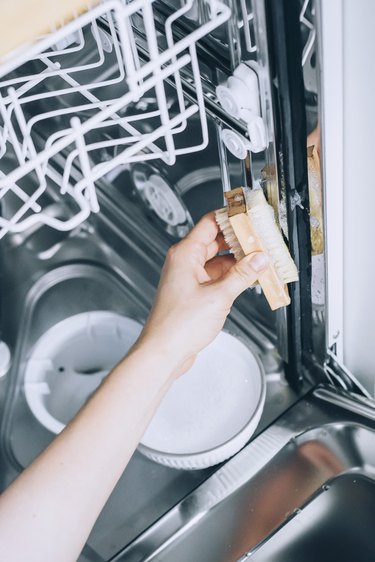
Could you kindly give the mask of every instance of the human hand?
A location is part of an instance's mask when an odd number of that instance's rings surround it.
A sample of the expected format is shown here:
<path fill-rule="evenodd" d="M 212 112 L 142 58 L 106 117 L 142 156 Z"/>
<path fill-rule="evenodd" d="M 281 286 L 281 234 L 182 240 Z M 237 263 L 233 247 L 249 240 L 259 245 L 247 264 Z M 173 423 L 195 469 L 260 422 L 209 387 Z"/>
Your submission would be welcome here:
<path fill-rule="evenodd" d="M 208 345 L 220 332 L 229 313 L 234 300 L 255 282 L 260 272 L 268 266 L 268 257 L 262 253 L 254 253 L 237 262 L 232 255 L 217 256 L 217 253 L 228 248 L 216 223 L 214 213 L 209 213 L 195 226 L 185 239 L 170 248 L 163 269 L 155 302 L 138 344 L 151 346 L 151 352 L 163 353 L 169 359 L 174 377 L 178 376 L 190 368 L 194 362 L 196 354 Z"/>

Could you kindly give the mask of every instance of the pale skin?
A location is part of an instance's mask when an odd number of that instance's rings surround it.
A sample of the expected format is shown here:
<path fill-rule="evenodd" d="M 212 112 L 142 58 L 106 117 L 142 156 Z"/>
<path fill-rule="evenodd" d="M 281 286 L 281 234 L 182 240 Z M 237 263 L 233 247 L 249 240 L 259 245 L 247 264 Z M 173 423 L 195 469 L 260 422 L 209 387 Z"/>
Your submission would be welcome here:
<path fill-rule="evenodd" d="M 129 354 L 114 368 L 100 387 L 68 426 L 45 450 L 5 491 L 0 498 L 0 545 L 1 559 L 8 562 L 72 562 L 76 561 L 101 510 L 129 461 L 155 411 L 174 380 L 192 365 L 197 354 L 213 340 L 222 328 L 235 298 L 255 282 L 260 271 L 267 267 L 267 257 L 261 253 L 251 254 L 236 264 L 231 256 L 216 256 L 218 252 L 226 247 L 216 225 L 213 213 L 205 216 L 183 241 L 171 248 L 167 256 L 154 306 L 140 338 Z"/>

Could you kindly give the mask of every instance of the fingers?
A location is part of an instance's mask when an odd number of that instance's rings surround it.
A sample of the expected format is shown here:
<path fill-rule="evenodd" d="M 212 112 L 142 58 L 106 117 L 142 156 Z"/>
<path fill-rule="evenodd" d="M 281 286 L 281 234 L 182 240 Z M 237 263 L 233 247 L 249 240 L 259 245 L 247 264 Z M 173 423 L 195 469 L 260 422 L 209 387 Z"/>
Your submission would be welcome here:
<path fill-rule="evenodd" d="M 222 280 L 217 282 L 218 287 L 226 292 L 233 301 L 246 289 L 255 283 L 259 275 L 268 265 L 268 258 L 266 254 L 259 252 L 257 252 L 244 257 L 244 258 L 231 267 Z"/>
<path fill-rule="evenodd" d="M 229 249 L 224 239 L 223 235 L 220 231 L 215 218 L 215 213 L 211 212 L 202 217 L 201 219 L 185 238 L 177 246 L 191 247 L 191 243 L 195 243 L 197 246 L 201 245 L 206 247 L 206 251 L 203 253 L 203 246 L 199 254 L 204 255 L 204 261 L 212 259 L 217 253 Z"/>
<path fill-rule="evenodd" d="M 229 249 L 216 223 L 214 212 L 204 216 L 199 222 L 185 238 L 185 239 L 171 247 L 167 255 L 166 263 L 164 269 L 164 276 L 181 276 L 182 272 L 186 283 L 190 281 L 200 284 L 205 283 L 220 277 L 220 271 L 225 272 L 224 265 L 218 266 L 219 262 L 210 266 L 213 277 L 210 276 L 205 269 L 206 262 L 213 259 L 217 253 Z"/>
<path fill-rule="evenodd" d="M 217 256 L 210 260 L 206 264 L 205 269 L 211 281 L 216 281 L 225 275 L 230 268 L 236 263 L 236 261 L 233 255 L 227 255 L 223 256 Z"/>
<path fill-rule="evenodd" d="M 200 269 L 202 274 L 200 277 L 205 278 L 205 281 L 199 281 L 202 282 L 209 280 L 205 274 L 204 267 L 208 272 L 206 265 L 210 262 L 214 262 L 208 267 L 213 271 L 214 266 L 223 263 L 223 267 L 226 262 L 228 265 L 224 272 L 235 262 L 233 255 L 221 256 L 217 256 L 218 253 L 228 249 L 228 247 L 221 232 L 219 233 L 214 241 L 207 246 L 201 242 L 192 241 L 191 239 L 187 238 L 179 244 L 185 249 L 186 256 L 185 260 L 193 266 L 196 266 L 195 270 L 197 273 Z M 215 255 L 217 258 L 221 257 L 225 257 L 228 259 L 215 261 Z M 217 274 L 214 278 L 218 278 L 221 275 Z"/>
<path fill-rule="evenodd" d="M 163 277 L 165 281 L 172 282 L 179 282 L 184 289 L 196 287 L 211 280 L 205 270 L 205 266 L 207 258 L 207 247 L 203 243 L 195 242 L 186 238 L 169 249 L 163 269 Z"/>
<path fill-rule="evenodd" d="M 207 246 L 214 242 L 219 232 L 219 229 L 215 219 L 214 211 L 203 216 L 194 228 L 190 232 L 185 239 L 205 244 Z"/>
<path fill-rule="evenodd" d="M 209 260 L 213 258 L 219 252 L 230 249 L 224 239 L 223 235 L 220 231 L 219 233 L 214 241 L 210 243 L 208 247 L 207 248 L 207 260 Z"/>

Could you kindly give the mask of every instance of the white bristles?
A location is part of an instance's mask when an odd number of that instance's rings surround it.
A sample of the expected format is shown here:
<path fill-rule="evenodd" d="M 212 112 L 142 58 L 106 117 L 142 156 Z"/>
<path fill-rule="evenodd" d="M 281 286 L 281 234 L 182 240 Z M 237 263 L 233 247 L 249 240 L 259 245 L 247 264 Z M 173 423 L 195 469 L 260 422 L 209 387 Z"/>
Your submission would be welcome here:
<path fill-rule="evenodd" d="M 226 208 L 216 210 L 215 215 L 216 221 L 220 229 L 223 234 L 225 241 L 228 245 L 231 252 L 237 260 L 242 259 L 245 255 L 239 243 L 229 220 L 228 212 Z"/>
<path fill-rule="evenodd" d="M 298 272 L 276 222 L 273 208 L 268 203 L 261 189 L 251 190 L 245 189 L 245 194 L 249 218 L 258 235 L 259 239 L 266 250 L 271 261 L 274 265 L 276 271 L 280 279 L 284 283 L 288 283 L 298 281 Z M 225 240 L 237 260 L 244 258 L 244 253 L 238 241 L 230 222 L 228 214 L 228 210 L 225 208 L 218 210 L 215 214 L 217 223 L 223 234 Z"/>
<path fill-rule="evenodd" d="M 246 189 L 246 199 L 248 206 L 248 214 L 255 229 L 262 243 L 267 250 L 270 258 L 275 267 L 277 274 L 284 283 L 288 283 L 298 281 L 298 272 L 276 223 L 273 207 L 268 204 L 261 188 L 251 191 Z"/>

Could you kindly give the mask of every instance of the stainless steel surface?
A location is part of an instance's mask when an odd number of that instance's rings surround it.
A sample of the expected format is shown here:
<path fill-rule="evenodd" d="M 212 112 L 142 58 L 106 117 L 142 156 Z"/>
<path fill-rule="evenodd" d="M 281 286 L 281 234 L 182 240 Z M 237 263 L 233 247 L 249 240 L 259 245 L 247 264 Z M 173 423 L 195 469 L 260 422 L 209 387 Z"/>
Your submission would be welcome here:
<path fill-rule="evenodd" d="M 373 522 L 375 515 L 375 480 L 367 475 L 366 471 L 360 471 L 344 474 L 332 479 L 330 483 L 322 487 L 301 511 L 297 510 L 292 520 L 288 523 L 265 544 L 244 559 L 259 562 L 270 562 L 276 559 L 280 562 L 287 562 L 303 560 L 307 562 L 330 562 L 334 559 L 343 562 L 353 562 L 357 560 L 364 562 L 372 562 L 374 558 Z"/>
<path fill-rule="evenodd" d="M 341 551 L 338 543 L 330 552 L 327 548 L 327 538 L 318 522 L 323 517 L 329 531 L 333 530 L 336 518 L 341 525 L 339 509 L 328 510 L 327 505 L 332 494 L 338 494 L 339 504 L 351 509 L 347 499 L 352 497 L 361 521 L 370 529 L 373 525 L 375 470 L 375 428 L 373 402 L 366 405 L 347 394 L 323 388 L 318 388 L 288 411 L 276 422 L 164 517 L 111 562 L 223 562 L 234 562 L 248 560 L 285 560 L 292 561 L 329 559 L 328 554 L 337 559 L 336 553 L 341 553 L 340 560 L 360 560 Z M 362 560 L 375 559 L 375 544 L 371 537 L 363 537 L 363 542 L 348 530 L 344 543 L 352 549 L 363 544 L 372 555 Z M 303 533 L 308 525 L 315 540 L 315 550 L 300 549 L 300 543 L 309 537 Z M 357 477 L 366 493 L 353 496 L 353 483 Z M 313 553 L 323 551 L 319 546 L 320 535 L 326 548 L 323 557 L 312 557 Z M 310 515 L 310 505 L 314 505 L 314 516 Z M 370 508 L 367 493 L 371 494 Z M 327 493 L 326 500 L 318 500 Z"/>
<path fill-rule="evenodd" d="M 139 204 L 131 193 L 130 175 L 125 170 L 116 179 L 116 186 L 103 182 L 98 186 L 101 213 L 71 233 L 57 233 L 45 226 L 22 234 L 22 240 L 16 235 L 7 237 L 1 244 L 1 265 L 3 273 L 3 332 L 12 351 L 12 369 L 1 382 L 2 413 L 0 481 L 2 490 L 52 439 L 53 435 L 33 417 L 24 397 L 23 380 L 25 365 L 33 345 L 46 330 L 57 322 L 76 313 L 92 310 L 110 310 L 141 320 L 145 319 L 152 301 L 164 255 L 171 241 Z M 217 468 L 200 471 L 179 471 L 156 464 L 136 452 L 99 518 L 84 550 L 81 560 L 107 560 L 151 525 L 213 473 Z M 248 311 L 234 307 L 226 328 L 247 343 L 259 357 L 265 367 L 267 383 L 267 402 L 257 433 L 267 426 L 299 398 L 283 381 L 280 359 L 275 346 L 273 333 L 266 327 L 258 328 L 256 320 L 259 316 L 254 308 L 254 323 L 249 322 L 253 299 L 256 303 L 260 296 L 250 292 L 247 299 Z M 206 173 L 201 172 L 194 184 L 198 194 L 204 194 Z M 181 193 L 185 190 L 183 181 L 180 185 Z M 217 190 L 221 198 L 220 184 Z"/>

